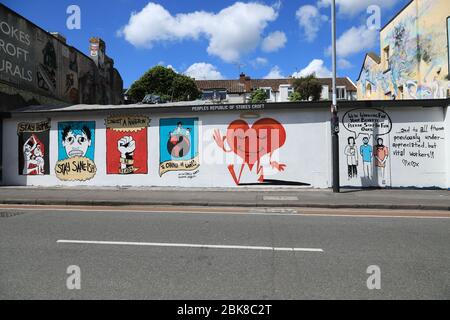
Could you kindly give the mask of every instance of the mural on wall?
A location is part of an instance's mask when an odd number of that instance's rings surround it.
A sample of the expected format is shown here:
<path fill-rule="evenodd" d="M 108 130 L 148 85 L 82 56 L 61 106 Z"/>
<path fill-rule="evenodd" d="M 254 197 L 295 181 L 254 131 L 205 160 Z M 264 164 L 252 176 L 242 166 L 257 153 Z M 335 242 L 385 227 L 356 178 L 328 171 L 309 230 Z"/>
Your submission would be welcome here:
<path fill-rule="evenodd" d="M 199 168 L 200 164 L 199 159 L 199 137 L 198 118 L 175 118 L 171 119 L 160 119 L 160 160 L 159 173 L 162 177 L 165 173 L 175 171 L 194 171 Z"/>
<path fill-rule="evenodd" d="M 443 43 L 447 43 L 447 31 L 441 19 L 447 19 L 448 5 L 447 0 L 429 0 L 425 1 L 419 1 L 417 5 L 412 5 L 401 14 L 399 19 L 386 26 L 382 34 L 381 42 L 382 62 L 379 64 L 366 58 L 359 81 L 360 99 L 366 98 L 378 99 L 388 97 L 395 99 L 419 99 L 446 98 L 450 85 L 448 73 L 448 51 Z M 368 89 L 377 94 L 372 96 Z"/>
<path fill-rule="evenodd" d="M 434 164 L 428 161 L 443 161 L 438 156 L 439 150 L 445 150 L 445 127 L 442 125 L 423 123 L 419 123 L 417 124 L 401 126 L 392 136 L 392 157 L 400 161 L 403 167 L 418 169 L 420 169 Z"/>
<path fill-rule="evenodd" d="M 64 93 L 68 100 L 75 104 L 77 104 L 79 100 L 79 91 L 78 86 L 79 88 L 78 71 L 78 56 L 76 51 L 72 48 L 66 49 L 68 48 L 63 47 L 63 52 L 67 51 L 65 56 L 68 58 L 68 64 L 67 73 L 65 76 L 65 89 Z"/>
<path fill-rule="evenodd" d="M 392 130 L 392 122 L 388 114 L 382 110 L 374 109 L 353 109 L 344 114 L 342 122 L 345 129 L 352 134 L 347 139 L 347 144 L 344 149 L 344 154 L 347 158 L 348 180 L 352 180 L 358 178 L 359 174 L 362 174 L 361 178 L 366 182 L 377 181 L 381 181 L 381 185 L 386 185 L 386 172 L 387 161 L 389 157 L 389 149 L 385 146 L 383 137 L 389 134 Z M 358 170 L 361 164 L 363 170 Z M 373 147 L 373 141 L 377 144 Z"/>
<path fill-rule="evenodd" d="M 62 122 L 58 123 L 58 161 L 55 168 L 56 176 L 63 181 L 86 181 L 91 179 L 95 176 L 97 169 L 94 161 L 95 147 L 95 121 L 72 121 L 68 122 Z"/>
<path fill-rule="evenodd" d="M 238 119 L 232 122 L 228 127 L 226 135 L 224 137 L 219 130 L 215 130 L 214 135 L 214 139 L 219 148 L 226 153 L 233 153 L 241 159 L 240 164 L 232 164 L 228 165 L 228 170 L 232 178 L 236 185 L 242 185 L 241 180 L 243 172 L 246 166 L 252 172 L 256 172 L 258 183 L 273 184 L 285 184 L 308 185 L 303 183 L 285 182 L 266 179 L 266 172 L 269 170 L 276 173 L 286 170 L 286 165 L 273 160 L 274 153 L 280 149 L 285 145 L 287 136 L 284 126 L 279 122 L 271 118 L 264 118 L 256 121 L 251 127 L 245 120 Z"/>
<path fill-rule="evenodd" d="M 344 154 L 346 155 L 347 159 L 348 171 L 348 175 L 349 179 L 356 178 L 358 177 L 358 152 L 357 150 L 355 137 L 350 137 L 347 139 L 348 143 L 344 150 Z"/>
<path fill-rule="evenodd" d="M 57 57 L 55 48 L 54 43 L 57 40 L 49 38 L 46 43 L 42 50 L 42 58 L 41 62 L 38 67 L 37 77 L 38 87 L 46 91 L 49 91 L 55 94 L 56 93 L 57 79 L 56 80 L 58 67 L 57 64 Z"/>
<path fill-rule="evenodd" d="M 106 131 L 106 143 L 107 147 L 106 152 L 107 174 L 119 174 L 123 175 L 132 174 L 148 174 L 148 162 L 147 131 L 150 121 L 149 117 L 141 116 L 112 116 L 105 119 Z"/>
<path fill-rule="evenodd" d="M 8 15 L 6 7 L 0 5 L 0 79 L 9 82 L 13 82 L 22 86 L 20 87 L 30 87 L 34 81 L 34 65 L 35 67 L 34 55 L 32 54 L 34 38 L 29 27 L 20 23 L 15 19 Z"/>
<path fill-rule="evenodd" d="M 19 157 L 19 175 L 49 175 L 49 142 L 50 120 L 39 122 L 22 122 L 18 124 L 17 132 L 19 139 L 18 151 Z"/>

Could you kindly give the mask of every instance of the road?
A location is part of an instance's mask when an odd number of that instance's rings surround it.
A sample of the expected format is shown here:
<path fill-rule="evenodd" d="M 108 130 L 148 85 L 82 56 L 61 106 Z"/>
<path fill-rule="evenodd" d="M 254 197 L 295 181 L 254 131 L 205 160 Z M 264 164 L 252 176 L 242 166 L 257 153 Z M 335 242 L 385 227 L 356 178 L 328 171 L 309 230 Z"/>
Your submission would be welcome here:
<path fill-rule="evenodd" d="M 0 299 L 442 299 L 450 299 L 450 221 L 448 212 L 355 210 L 232 208 L 205 208 L 135 207 L 113 208 L 13 206 L 0 206 Z M 381 272 L 381 290 L 369 290 L 367 286 L 367 267 L 377 265 Z M 68 290 L 67 283 L 69 266 L 79 266 L 81 290 Z"/>

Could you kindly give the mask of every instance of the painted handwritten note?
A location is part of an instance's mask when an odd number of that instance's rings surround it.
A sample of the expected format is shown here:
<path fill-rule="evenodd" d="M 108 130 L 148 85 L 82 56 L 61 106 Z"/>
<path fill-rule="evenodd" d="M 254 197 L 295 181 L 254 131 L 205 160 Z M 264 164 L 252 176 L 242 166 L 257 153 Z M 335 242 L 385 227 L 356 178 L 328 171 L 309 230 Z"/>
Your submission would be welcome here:
<path fill-rule="evenodd" d="M 401 158 L 402 163 L 405 167 L 420 168 L 423 164 L 424 160 L 432 160 L 436 159 L 436 154 L 439 149 L 445 148 L 444 142 L 445 138 L 445 130 L 444 126 L 431 124 L 424 124 L 420 125 L 410 125 L 404 126 L 395 132 L 392 138 L 392 157 Z"/>

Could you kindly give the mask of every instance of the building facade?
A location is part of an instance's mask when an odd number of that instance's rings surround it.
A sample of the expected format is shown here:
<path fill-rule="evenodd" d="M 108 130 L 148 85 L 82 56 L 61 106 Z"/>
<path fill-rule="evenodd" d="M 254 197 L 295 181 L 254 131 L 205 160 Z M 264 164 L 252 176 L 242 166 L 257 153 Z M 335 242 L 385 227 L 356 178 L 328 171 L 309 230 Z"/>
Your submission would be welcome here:
<path fill-rule="evenodd" d="M 291 95 L 294 91 L 293 84 L 296 78 L 276 79 L 252 79 L 244 74 L 241 74 L 239 80 L 196 80 L 197 85 L 202 94 L 202 99 L 205 100 L 219 101 L 231 103 L 247 103 L 250 99 L 253 90 L 262 89 L 266 91 L 268 103 L 275 102 L 288 102 Z M 356 100 L 357 90 L 356 85 L 348 78 L 337 78 L 337 92 L 339 100 Z M 322 86 L 321 100 L 331 100 L 332 78 L 318 78 Z"/>
<path fill-rule="evenodd" d="M 83 103 L 88 104 L 119 104 L 123 103 L 122 89 L 123 85 L 122 79 L 119 73 L 114 67 L 114 61 L 106 55 L 106 45 L 101 39 L 95 38 L 90 39 L 90 52 L 89 56 L 73 47 L 66 44 L 66 39 L 60 34 L 47 32 L 0 3 L 0 109 L 6 110 L 17 107 L 33 104 L 58 105 L 67 105 Z"/>
<path fill-rule="evenodd" d="M 3 184 L 14 186 L 152 186 L 193 188 L 198 187 L 238 188 L 251 185 L 276 187 L 291 186 L 318 188 L 331 188 L 332 174 L 330 107 L 329 101 L 312 102 L 246 104 L 212 104 L 205 101 L 195 101 L 155 105 L 127 105 L 123 106 L 79 105 L 64 107 L 33 106 L 11 112 L 3 124 Z M 399 187 L 436 188 L 450 189 L 450 99 L 383 101 L 343 101 L 339 104 L 340 130 L 339 168 L 342 186 L 395 188 Z"/>
<path fill-rule="evenodd" d="M 450 54 L 449 44 L 450 40 L 450 2 L 446 0 L 413 0 L 405 7 L 380 31 L 380 55 L 373 53 L 367 53 L 357 83 L 359 100 L 424 99 L 433 99 L 450 97 L 450 80 L 449 76 Z"/>

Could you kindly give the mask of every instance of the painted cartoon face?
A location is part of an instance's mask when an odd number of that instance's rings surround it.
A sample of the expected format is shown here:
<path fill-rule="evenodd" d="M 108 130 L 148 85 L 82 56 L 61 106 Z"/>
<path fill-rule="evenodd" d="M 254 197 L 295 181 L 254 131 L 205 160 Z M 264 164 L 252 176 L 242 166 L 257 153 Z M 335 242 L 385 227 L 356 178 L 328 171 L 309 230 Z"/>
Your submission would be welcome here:
<path fill-rule="evenodd" d="M 251 167 L 265 155 L 271 153 L 280 148 L 285 144 L 286 138 L 286 133 L 282 125 L 278 122 L 272 119 L 261 119 L 254 123 L 251 128 L 245 120 L 237 120 L 231 123 L 227 131 L 227 141 L 234 153 L 235 153 L 240 157 Z"/>
<path fill-rule="evenodd" d="M 348 143 L 350 146 L 354 146 L 355 144 L 355 139 L 351 137 L 348 139 Z"/>
<path fill-rule="evenodd" d="M 363 138 L 363 142 L 366 146 L 369 142 L 369 139 L 367 138 Z"/>
<path fill-rule="evenodd" d="M 24 153 L 28 155 L 29 154 L 31 153 L 31 147 L 28 143 L 24 145 Z"/>
<path fill-rule="evenodd" d="M 34 151 L 34 155 L 37 157 L 42 157 L 43 155 L 43 151 L 42 153 L 41 146 L 39 145 L 37 145 Z"/>
<path fill-rule="evenodd" d="M 72 131 L 69 131 L 65 137 L 62 143 L 65 149 L 67 154 L 70 158 L 78 156 L 82 157 L 86 155 L 87 151 L 91 144 L 91 142 L 85 132 L 80 132 L 76 134 Z"/>

